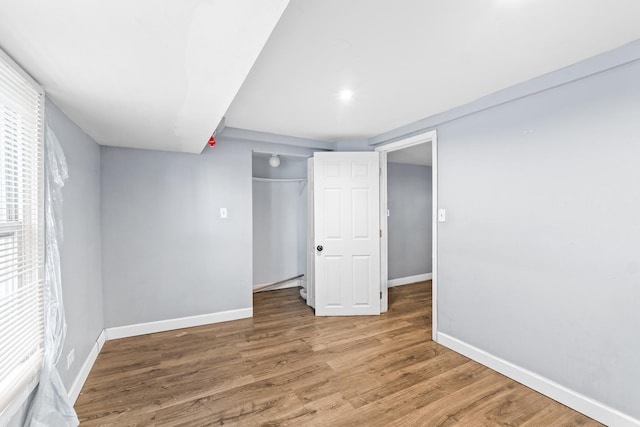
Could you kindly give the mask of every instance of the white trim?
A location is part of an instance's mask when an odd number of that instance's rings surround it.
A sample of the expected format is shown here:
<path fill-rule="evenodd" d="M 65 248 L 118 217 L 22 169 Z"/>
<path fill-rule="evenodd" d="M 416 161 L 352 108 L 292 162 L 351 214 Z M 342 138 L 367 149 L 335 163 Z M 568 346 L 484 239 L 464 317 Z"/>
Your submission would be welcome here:
<path fill-rule="evenodd" d="M 303 282 L 301 279 L 297 279 L 289 281 L 283 283 L 257 292 L 263 292 L 267 291 L 283 289 L 297 287 L 304 287 Z M 264 284 L 254 284 L 252 289 L 255 289 L 261 286 L 264 286 Z"/>
<path fill-rule="evenodd" d="M 253 308 L 245 308 L 239 309 L 207 314 L 158 321 L 108 328 L 105 329 L 106 335 L 106 339 L 110 340 L 141 335 L 197 326 L 234 320 L 253 317 Z"/>
<path fill-rule="evenodd" d="M 98 337 L 89 354 L 85 360 L 71 387 L 68 392 L 69 399 L 74 405 L 81 391 L 100 352 L 105 342 L 106 336 L 105 330 L 103 330 Z"/>
<path fill-rule="evenodd" d="M 438 223 L 437 219 L 438 205 L 438 150 L 437 133 L 434 129 L 432 137 L 432 337 L 433 341 L 438 342 L 438 282 L 437 278 L 438 264 Z"/>
<path fill-rule="evenodd" d="M 640 420 L 634 418 L 604 404 L 567 388 L 544 377 L 514 364 L 448 335 L 443 333 L 438 333 L 439 343 L 467 357 L 539 392 L 592 418 L 607 425 L 623 427 L 624 426 L 640 426 Z"/>
<path fill-rule="evenodd" d="M 314 208 L 314 158 L 312 157 L 307 160 L 307 175 L 308 179 L 307 196 L 307 211 L 306 250 L 306 261 L 307 271 L 305 277 L 306 281 L 305 286 L 307 293 L 306 304 L 315 309 L 315 249 Z"/>
<path fill-rule="evenodd" d="M 268 178 L 252 177 L 253 182 L 254 181 L 261 182 L 305 182 L 308 180 L 305 178 L 296 178 L 292 179 L 282 178 Z"/>
<path fill-rule="evenodd" d="M 256 154 L 275 155 L 281 155 L 287 157 L 295 157 L 303 159 L 308 159 L 313 158 L 313 153 L 282 153 L 278 151 L 275 151 L 275 153 L 272 149 L 271 151 L 267 150 L 268 151 L 257 149 L 259 150 L 252 150 L 252 153 Z"/>
<path fill-rule="evenodd" d="M 426 273 L 417 275 L 388 280 L 388 287 L 394 287 L 426 281 L 432 279 L 432 273 Z"/>
<path fill-rule="evenodd" d="M 434 140 L 436 136 L 436 130 L 431 130 L 426 132 L 425 132 L 405 138 L 400 140 L 377 146 L 376 151 L 390 152 L 429 142 Z"/>
<path fill-rule="evenodd" d="M 106 340 L 106 330 L 103 330 L 99 336 L 97 340 L 97 345 L 98 343 L 99 350 L 101 350 Z"/>
<path fill-rule="evenodd" d="M 388 302 L 388 250 L 387 243 L 388 223 L 386 215 L 387 203 L 387 188 L 386 184 L 387 170 L 387 162 L 386 153 L 428 142 L 432 143 L 432 279 L 432 339 L 438 343 L 437 276 L 437 257 L 438 251 L 437 238 L 438 234 L 437 221 L 438 201 L 437 130 L 433 129 L 396 141 L 377 146 L 375 150 L 381 153 L 381 175 L 383 180 L 380 199 L 381 206 L 380 225 L 382 231 L 381 248 L 381 290 L 383 294 L 382 304 L 386 306 Z"/>
<path fill-rule="evenodd" d="M 380 287 L 381 295 L 381 313 L 388 312 L 388 289 L 389 285 L 388 276 L 388 214 L 388 188 L 387 177 L 388 173 L 387 168 L 387 151 L 380 151 L 380 199 L 379 197 L 380 209 L 379 211 L 381 236 L 380 241 L 380 259 L 381 283 Z"/>

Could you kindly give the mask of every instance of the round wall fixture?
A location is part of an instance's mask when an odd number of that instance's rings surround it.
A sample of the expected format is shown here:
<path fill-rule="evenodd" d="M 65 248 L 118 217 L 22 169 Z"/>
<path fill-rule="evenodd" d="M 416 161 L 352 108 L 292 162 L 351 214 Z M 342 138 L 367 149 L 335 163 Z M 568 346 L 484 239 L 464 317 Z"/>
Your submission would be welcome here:
<path fill-rule="evenodd" d="M 280 163 L 280 159 L 278 155 L 277 154 L 273 154 L 269 159 L 269 165 L 274 168 L 275 168 L 279 167 Z"/>

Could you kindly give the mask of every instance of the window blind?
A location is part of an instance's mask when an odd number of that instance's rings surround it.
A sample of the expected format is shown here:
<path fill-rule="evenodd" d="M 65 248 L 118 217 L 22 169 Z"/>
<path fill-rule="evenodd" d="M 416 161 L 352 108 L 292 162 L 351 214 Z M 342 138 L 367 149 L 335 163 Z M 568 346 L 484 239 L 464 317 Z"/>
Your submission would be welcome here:
<path fill-rule="evenodd" d="M 30 392 L 37 379 L 42 361 L 44 327 L 43 300 L 44 272 L 43 268 L 44 242 L 43 129 L 44 94 L 40 88 L 0 50 L 0 414 L 20 396 Z"/>

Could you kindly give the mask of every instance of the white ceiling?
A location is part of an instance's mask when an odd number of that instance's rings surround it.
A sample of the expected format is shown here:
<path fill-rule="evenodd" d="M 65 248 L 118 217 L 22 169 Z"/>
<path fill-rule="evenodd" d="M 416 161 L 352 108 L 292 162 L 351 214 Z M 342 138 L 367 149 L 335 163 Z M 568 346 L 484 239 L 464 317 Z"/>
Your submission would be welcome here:
<path fill-rule="evenodd" d="M 93 1 L 77 0 L 39 1 L 34 0 L 2 0 L 0 4 L 0 46 L 42 84 L 50 97 L 67 115 L 100 144 L 200 153 L 233 99 L 285 8 L 289 0 L 254 1 L 250 0 L 128 0 Z"/>
<path fill-rule="evenodd" d="M 561 1 L 529 0 L 460 0 L 438 1 L 412 0 L 324 0 L 320 1 L 292 0 L 226 115 L 228 126 L 330 141 L 370 137 L 469 102 L 496 91 L 572 64 L 640 38 L 640 0 L 565 0 Z M 338 98 L 339 91 L 345 88 L 353 90 L 354 96 L 350 103 L 342 103 Z"/>
<path fill-rule="evenodd" d="M 0 46 L 40 82 L 56 104 L 100 144 L 199 153 L 224 114 L 229 127 L 330 141 L 367 138 L 469 102 L 498 90 L 566 66 L 640 38 L 640 0 L 562 0 L 460 0 L 438 1 L 414 0 L 290 0 L 245 0 L 120 0 L 104 1 L 64 0 L 4 0 L 0 2 Z M 347 87 L 355 93 L 348 104 L 338 100 L 338 92 Z"/>
<path fill-rule="evenodd" d="M 388 152 L 387 157 L 387 161 L 391 163 L 398 163 L 415 165 L 430 166 L 432 165 L 432 142 L 427 142 L 421 144 L 415 145 L 397 150 Z"/>

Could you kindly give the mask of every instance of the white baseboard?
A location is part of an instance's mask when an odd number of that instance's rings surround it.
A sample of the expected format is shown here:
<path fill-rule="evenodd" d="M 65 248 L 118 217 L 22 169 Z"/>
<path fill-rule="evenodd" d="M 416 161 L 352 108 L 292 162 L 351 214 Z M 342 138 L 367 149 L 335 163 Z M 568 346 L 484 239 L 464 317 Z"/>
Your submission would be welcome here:
<path fill-rule="evenodd" d="M 405 277 L 396 279 L 388 280 L 388 287 L 392 287 L 404 285 L 419 282 L 430 280 L 432 279 L 432 273 L 426 273 L 418 275 Z"/>
<path fill-rule="evenodd" d="M 438 331 L 437 342 L 524 385 L 537 391 L 594 419 L 607 425 L 624 427 L 629 426 L 640 427 L 640 420 L 634 418 L 604 404 L 581 394 L 528 370 L 495 356 L 464 342 Z"/>
<path fill-rule="evenodd" d="M 301 279 L 296 279 L 265 289 L 257 292 L 263 292 L 267 291 L 283 289 L 287 288 L 298 287 L 303 286 Z M 255 289 L 263 285 L 259 284 L 255 284 L 254 286 L 253 284 L 253 289 Z"/>
<path fill-rule="evenodd" d="M 105 342 L 105 330 L 103 330 L 98 337 L 89 354 L 84 362 L 71 387 L 68 392 L 68 396 L 71 402 L 75 403 L 88 376 Z"/>
<path fill-rule="evenodd" d="M 246 308 L 201 315 L 136 324 L 109 328 L 105 329 L 107 340 L 117 339 L 166 331 L 203 325 L 253 317 L 253 308 Z"/>

